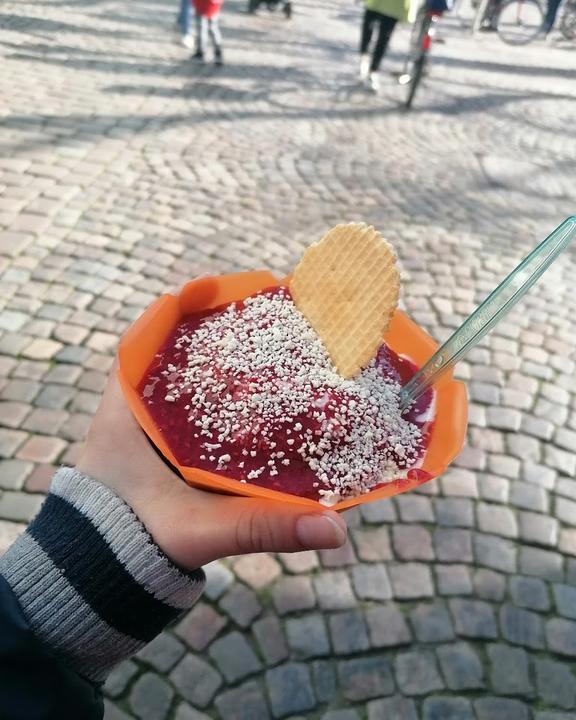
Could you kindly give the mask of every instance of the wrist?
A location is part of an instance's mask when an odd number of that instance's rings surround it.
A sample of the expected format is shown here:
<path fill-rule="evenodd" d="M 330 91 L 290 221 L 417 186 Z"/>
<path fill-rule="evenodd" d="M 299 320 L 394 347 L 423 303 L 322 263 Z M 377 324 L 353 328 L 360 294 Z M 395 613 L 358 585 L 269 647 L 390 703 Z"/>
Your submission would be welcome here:
<path fill-rule="evenodd" d="M 38 637 L 64 655 L 77 672 L 93 680 L 102 680 L 111 667 L 147 643 L 170 621 L 191 607 L 201 592 L 204 580 L 202 570 L 184 574 L 162 553 L 133 512 L 112 490 L 71 468 L 63 468 L 55 475 L 50 492 L 39 514 L 24 533 L 0 560 L 0 570 L 12 588 L 32 629 Z"/>

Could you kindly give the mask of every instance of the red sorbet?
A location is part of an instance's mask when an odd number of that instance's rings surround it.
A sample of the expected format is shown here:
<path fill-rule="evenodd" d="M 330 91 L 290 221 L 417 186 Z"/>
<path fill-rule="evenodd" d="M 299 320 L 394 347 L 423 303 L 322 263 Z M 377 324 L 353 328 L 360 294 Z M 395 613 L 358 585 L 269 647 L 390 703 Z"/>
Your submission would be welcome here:
<path fill-rule="evenodd" d="M 353 424 L 358 424 L 353 409 L 356 404 L 346 387 L 318 381 L 307 387 L 310 397 L 309 405 L 288 416 L 268 416 L 262 409 L 261 394 L 280 397 L 294 379 L 272 362 L 259 364 L 257 371 L 247 372 L 243 364 L 229 368 L 221 366 L 221 359 L 229 352 L 239 352 L 239 343 L 252 341 L 258 333 L 269 333 L 271 324 L 265 315 L 256 321 L 251 299 L 189 316 L 174 329 L 159 351 L 137 389 L 156 424 L 180 464 L 213 472 L 229 478 L 321 501 L 334 488 L 325 473 L 327 453 L 341 451 L 349 439 Z M 414 427 L 419 438 L 406 449 L 392 428 L 389 437 L 377 445 L 377 453 L 386 453 L 387 462 L 393 462 L 398 467 L 398 477 L 405 476 L 407 468 L 416 468 L 424 454 L 431 431 L 434 392 L 430 390 L 402 418 Z M 410 360 L 397 354 L 383 343 L 375 361 L 376 372 L 398 390 L 418 369 Z M 205 331 L 206 323 L 217 319 L 221 340 L 212 348 L 208 342 L 192 355 L 190 341 Z M 287 288 L 270 288 L 252 296 L 256 303 L 264 296 L 277 304 L 279 299 L 293 307 Z M 367 491 L 383 484 L 372 479 L 366 487 L 335 488 L 341 497 Z M 219 433 L 214 424 L 207 426 L 215 413 L 222 413 L 233 432 Z M 226 322 L 231 312 L 235 315 L 234 338 L 226 329 Z M 280 338 L 279 342 L 287 342 L 291 353 L 301 352 L 300 343 Z M 247 411 L 253 398 L 257 400 L 254 412 Z M 245 332 L 238 333 L 238 320 L 244 322 Z M 186 374 L 193 364 L 193 382 Z M 325 442 L 311 443 L 318 438 Z"/>

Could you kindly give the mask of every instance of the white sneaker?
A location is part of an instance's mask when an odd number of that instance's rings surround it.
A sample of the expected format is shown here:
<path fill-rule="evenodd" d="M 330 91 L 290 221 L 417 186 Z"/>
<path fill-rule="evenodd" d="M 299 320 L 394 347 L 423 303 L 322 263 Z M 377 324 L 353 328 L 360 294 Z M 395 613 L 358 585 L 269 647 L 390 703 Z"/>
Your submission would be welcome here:
<path fill-rule="evenodd" d="M 194 36 L 190 33 L 181 36 L 181 44 L 185 47 L 193 51 L 195 42 L 194 41 Z"/>
<path fill-rule="evenodd" d="M 360 79 L 363 81 L 367 80 L 369 75 L 370 59 L 368 54 L 362 54 L 360 58 L 360 65 L 359 69 Z"/>
<path fill-rule="evenodd" d="M 368 81 L 370 89 L 375 93 L 379 91 L 380 87 L 380 81 L 378 76 L 376 72 L 370 72 L 369 74 Z"/>

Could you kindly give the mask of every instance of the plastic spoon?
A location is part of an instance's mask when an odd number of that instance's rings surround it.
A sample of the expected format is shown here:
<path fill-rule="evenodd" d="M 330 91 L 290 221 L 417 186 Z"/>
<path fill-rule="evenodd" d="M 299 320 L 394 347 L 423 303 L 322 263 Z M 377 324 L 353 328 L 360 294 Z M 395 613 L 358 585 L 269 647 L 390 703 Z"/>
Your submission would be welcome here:
<path fill-rule="evenodd" d="M 465 356 L 521 298 L 576 236 L 576 215 L 568 218 L 528 255 L 466 320 L 411 379 L 401 391 L 401 410 L 405 410 L 459 360 Z"/>

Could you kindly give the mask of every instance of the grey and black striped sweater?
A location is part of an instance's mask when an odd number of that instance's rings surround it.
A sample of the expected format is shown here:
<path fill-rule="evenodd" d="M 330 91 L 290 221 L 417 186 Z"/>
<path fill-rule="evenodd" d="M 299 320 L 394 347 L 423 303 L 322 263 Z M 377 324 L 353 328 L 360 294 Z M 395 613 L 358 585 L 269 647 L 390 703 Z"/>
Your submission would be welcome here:
<path fill-rule="evenodd" d="M 191 607 L 202 591 L 206 577 L 201 569 L 186 573 L 177 568 L 159 549 L 129 506 L 110 489 L 71 468 L 61 468 L 54 476 L 50 491 L 39 513 L 25 531 L 0 559 L 0 572 L 11 588 L 31 629 L 41 640 L 60 654 L 77 673 L 94 682 L 101 682 L 115 665 L 150 641 L 171 621 Z"/>

